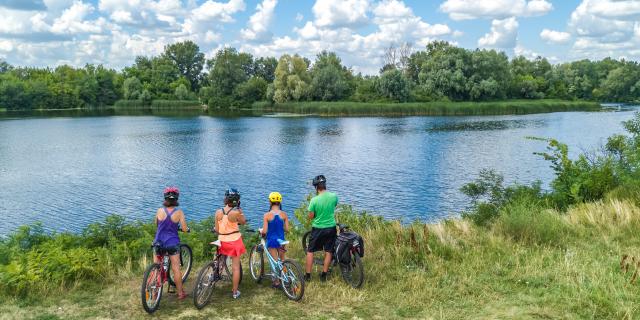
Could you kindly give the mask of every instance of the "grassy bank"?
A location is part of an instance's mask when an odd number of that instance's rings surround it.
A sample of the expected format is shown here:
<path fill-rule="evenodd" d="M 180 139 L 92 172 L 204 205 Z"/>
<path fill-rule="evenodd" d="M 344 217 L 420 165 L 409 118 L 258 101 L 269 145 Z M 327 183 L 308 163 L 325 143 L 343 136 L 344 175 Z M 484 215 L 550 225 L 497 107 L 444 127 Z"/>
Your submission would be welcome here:
<path fill-rule="evenodd" d="M 513 208 L 489 227 L 479 227 L 467 220 L 454 219 L 435 224 L 415 224 L 404 226 L 398 223 L 355 213 L 348 207 L 341 208 L 339 217 L 364 236 L 366 249 L 365 262 L 367 280 L 362 290 L 348 288 L 336 274 L 326 283 L 319 283 L 316 273 L 308 285 L 304 300 L 300 303 L 288 302 L 280 292 L 251 282 L 247 271 L 241 287 L 243 294 L 240 301 L 230 299 L 228 284 L 216 289 L 211 305 L 198 312 L 190 300 L 178 302 L 173 295 L 166 295 L 157 316 L 161 318 L 226 318 L 233 317 L 266 318 L 416 318 L 639 318 L 640 284 L 630 281 L 636 267 L 621 272 L 619 264 L 623 255 L 640 256 L 640 209 L 630 201 L 609 200 L 579 205 L 562 214 L 549 210 L 541 212 L 532 207 Z M 6 266 L 3 270 L 1 314 L 3 318 L 64 319 L 103 318 L 126 319 L 147 318 L 138 301 L 141 267 L 149 263 L 149 255 L 136 256 L 135 251 L 145 249 L 152 227 L 145 225 L 127 225 L 119 236 L 140 238 L 103 245 L 95 257 L 85 256 L 78 252 L 62 252 L 72 248 L 70 236 L 59 236 L 54 240 L 42 240 L 37 246 L 39 264 L 32 267 L 54 273 L 46 259 L 55 256 L 86 260 L 86 269 L 105 263 L 104 268 L 95 274 L 77 271 L 83 268 L 63 265 L 78 277 L 47 286 L 44 273 L 37 277 L 27 272 L 22 277 L 36 277 L 43 287 L 28 288 L 23 297 L 10 295 L 17 292 L 7 282 Z M 183 239 L 193 247 L 198 261 L 194 270 L 201 266 L 206 255 L 203 245 L 210 235 L 194 224 L 195 231 Z M 298 232 L 293 232 L 289 256 L 302 260 L 302 255 Z M 66 244 L 69 249 L 49 254 L 43 252 Z M 103 225 L 105 239 L 119 235 L 109 234 L 110 227 Z M 193 287 L 193 276 L 189 276 L 188 289 Z M 90 237 L 91 231 L 85 232 L 83 237 Z"/>
<path fill-rule="evenodd" d="M 262 102 L 254 103 L 253 108 L 269 111 L 328 116 L 400 116 L 415 115 L 438 116 L 469 115 L 495 115 L 540 113 L 566 111 L 591 111 L 600 109 L 599 103 L 587 101 L 570 101 L 544 99 L 540 100 L 517 100 L 486 102 L 448 102 L 392 103 L 341 102 L 296 102 L 271 104 Z"/>
<path fill-rule="evenodd" d="M 202 104 L 197 100 L 153 100 L 150 105 L 145 103 L 140 100 L 119 100 L 114 104 L 114 108 L 119 109 L 148 109 L 169 110 L 192 109 L 202 109 Z"/>

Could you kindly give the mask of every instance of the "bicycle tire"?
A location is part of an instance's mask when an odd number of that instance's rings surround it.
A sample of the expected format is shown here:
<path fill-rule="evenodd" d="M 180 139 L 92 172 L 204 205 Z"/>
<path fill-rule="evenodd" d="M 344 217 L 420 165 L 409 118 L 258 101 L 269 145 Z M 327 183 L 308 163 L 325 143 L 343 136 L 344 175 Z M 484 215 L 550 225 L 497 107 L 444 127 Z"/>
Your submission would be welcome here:
<path fill-rule="evenodd" d="M 182 277 L 183 284 L 185 283 L 190 273 L 193 259 L 192 254 L 192 249 L 186 244 L 180 244 L 180 258 Z M 173 272 L 171 268 L 169 268 L 169 274 L 168 281 L 170 285 L 175 286 L 175 283 L 173 279 Z M 185 264 L 187 266 L 183 269 L 182 269 Z"/>
<path fill-rule="evenodd" d="M 302 238 L 301 243 L 302 241 L 302 247 L 304 253 L 308 252 L 309 239 L 311 232 L 312 231 L 308 231 L 306 232 L 305 232 Z"/>
<path fill-rule="evenodd" d="M 226 281 L 232 282 L 233 273 L 232 272 L 232 266 L 231 268 L 232 261 L 231 257 L 227 256 L 224 256 L 224 272 L 226 273 L 225 277 L 224 277 Z M 240 277 L 238 285 L 242 284 L 243 276 L 243 272 L 242 263 L 240 263 Z"/>
<path fill-rule="evenodd" d="M 220 277 L 215 274 L 217 272 L 216 269 L 218 269 L 216 261 L 212 261 L 204 266 L 199 272 L 193 291 L 192 295 L 193 295 L 194 304 L 197 309 L 202 309 L 210 302 L 213 291 L 218 278 Z"/>
<path fill-rule="evenodd" d="M 350 268 L 344 268 L 347 267 L 340 263 L 340 267 L 343 280 L 348 284 L 357 289 L 361 288 L 364 283 L 365 279 L 364 267 L 360 257 L 358 253 L 351 251 L 351 261 L 348 266 Z M 354 274 L 359 275 L 354 281 Z"/>
<path fill-rule="evenodd" d="M 147 313 L 152 314 L 159 308 L 164 284 L 161 279 L 157 279 L 161 277 L 161 268 L 160 264 L 155 263 L 148 266 L 144 273 L 141 288 L 141 299 L 142 305 L 144 309 Z M 153 297 L 153 293 L 149 293 L 148 289 L 149 287 L 150 276 L 154 269 L 156 273 L 152 276 L 156 279 L 155 287 L 160 289 L 156 291 L 157 297 L 155 302 L 153 305 L 149 305 L 149 296 Z"/>
<path fill-rule="evenodd" d="M 299 301 L 303 298 L 305 289 L 305 285 L 303 269 L 297 261 L 290 259 L 285 259 L 282 264 L 283 268 L 281 272 L 282 278 L 280 280 L 281 284 L 281 288 L 287 297 L 291 300 L 295 301 Z M 298 286 L 289 288 L 288 287 L 285 280 L 290 280 L 287 282 L 291 282 L 299 284 Z"/>
<path fill-rule="evenodd" d="M 256 282 L 256 283 L 260 283 L 264 276 L 264 250 L 260 251 L 258 249 L 260 244 L 254 246 L 251 250 L 249 257 L 249 261 L 250 273 L 252 277 Z M 257 263 L 258 269 L 256 270 L 253 265 Z"/>

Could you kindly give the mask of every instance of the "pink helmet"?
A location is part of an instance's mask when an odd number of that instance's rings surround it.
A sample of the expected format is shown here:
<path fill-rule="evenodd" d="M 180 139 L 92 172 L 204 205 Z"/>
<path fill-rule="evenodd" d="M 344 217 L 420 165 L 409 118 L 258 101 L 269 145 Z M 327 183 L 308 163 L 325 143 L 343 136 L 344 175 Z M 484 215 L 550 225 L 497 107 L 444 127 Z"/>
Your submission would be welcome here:
<path fill-rule="evenodd" d="M 166 187 L 163 192 L 165 199 L 177 199 L 180 193 L 178 188 L 176 187 Z"/>

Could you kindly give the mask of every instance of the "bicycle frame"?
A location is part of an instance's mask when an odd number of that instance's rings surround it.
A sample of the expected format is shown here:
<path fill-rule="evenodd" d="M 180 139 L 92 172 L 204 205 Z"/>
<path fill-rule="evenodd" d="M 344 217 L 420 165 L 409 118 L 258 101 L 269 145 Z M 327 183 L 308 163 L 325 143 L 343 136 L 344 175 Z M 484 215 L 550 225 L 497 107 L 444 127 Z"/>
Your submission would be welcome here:
<path fill-rule="evenodd" d="M 286 281 L 287 275 L 282 273 L 283 266 L 282 262 L 278 256 L 277 260 L 273 257 L 266 246 L 266 243 L 264 239 L 260 239 L 260 245 L 262 246 L 263 250 L 266 254 L 266 256 L 271 268 L 274 272 L 270 274 L 265 273 L 265 276 L 271 276 L 276 278 L 282 281 Z M 278 250 L 283 250 L 282 248 L 278 248 Z"/>

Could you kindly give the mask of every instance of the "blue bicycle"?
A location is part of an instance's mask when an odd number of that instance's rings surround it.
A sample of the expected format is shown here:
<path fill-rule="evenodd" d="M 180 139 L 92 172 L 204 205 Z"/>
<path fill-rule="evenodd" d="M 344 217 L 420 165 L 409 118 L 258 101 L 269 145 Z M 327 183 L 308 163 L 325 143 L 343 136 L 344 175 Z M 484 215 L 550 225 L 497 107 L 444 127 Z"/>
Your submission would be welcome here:
<path fill-rule="evenodd" d="M 303 270 L 299 263 L 291 259 L 286 259 L 282 262 L 279 257 L 274 258 L 266 248 L 265 240 L 262 235 L 262 229 L 260 229 L 258 235 L 260 238 L 260 242 L 251 249 L 249 260 L 250 272 L 254 280 L 259 284 L 264 277 L 270 277 L 277 282 L 279 282 L 279 286 L 290 300 L 297 301 L 301 300 L 304 294 L 305 286 Z M 271 273 L 265 273 L 265 268 L 264 257 L 266 256 L 270 266 Z M 285 250 L 284 245 L 288 244 L 288 241 L 278 240 L 282 247 L 278 250 Z"/>

